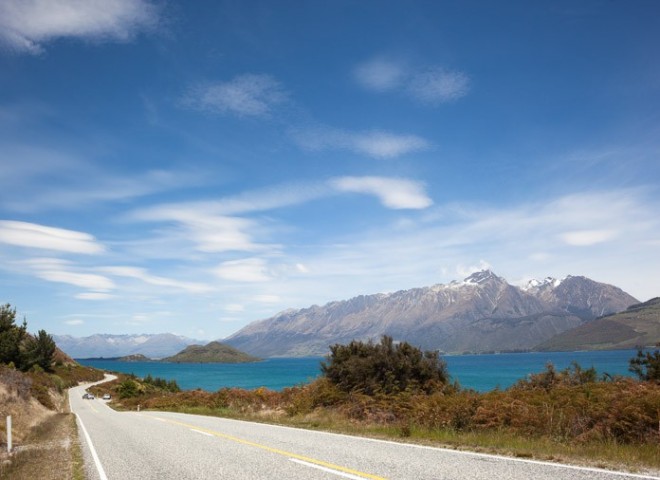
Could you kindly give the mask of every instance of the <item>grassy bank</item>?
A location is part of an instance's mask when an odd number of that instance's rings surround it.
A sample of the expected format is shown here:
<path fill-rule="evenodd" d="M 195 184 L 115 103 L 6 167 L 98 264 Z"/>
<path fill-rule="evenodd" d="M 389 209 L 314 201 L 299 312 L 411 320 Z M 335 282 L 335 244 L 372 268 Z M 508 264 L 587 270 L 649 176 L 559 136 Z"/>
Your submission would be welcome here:
<path fill-rule="evenodd" d="M 81 480 L 85 479 L 75 417 L 69 412 L 66 389 L 81 382 L 103 379 L 103 372 L 71 363 L 54 365 L 51 372 L 46 372 L 39 368 L 34 368 L 27 372 L 21 372 L 9 366 L 0 366 L 0 410 L 4 416 L 0 426 L 0 478 L 23 480 L 41 479 L 48 480 L 70 479 Z M 7 434 L 4 419 L 5 415 L 12 415 L 13 452 L 9 456 L 6 451 Z"/>
<path fill-rule="evenodd" d="M 43 422 L 31 430 L 24 440 L 23 445 L 17 446 L 10 459 L 5 459 L 0 470 L 0 478 L 16 480 L 32 480 L 36 479 L 49 480 L 85 480 L 85 475 L 81 448 L 78 441 L 77 428 L 75 417 L 70 413 L 59 413 L 49 417 Z"/>

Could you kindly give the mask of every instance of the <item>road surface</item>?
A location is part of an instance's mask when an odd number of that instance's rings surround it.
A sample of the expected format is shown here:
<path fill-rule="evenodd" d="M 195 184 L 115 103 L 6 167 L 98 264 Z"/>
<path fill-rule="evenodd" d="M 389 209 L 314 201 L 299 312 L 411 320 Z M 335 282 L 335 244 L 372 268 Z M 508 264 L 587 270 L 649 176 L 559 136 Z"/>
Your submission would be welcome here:
<path fill-rule="evenodd" d="M 554 464 L 405 444 L 211 417 L 161 412 L 115 412 L 101 399 L 83 400 L 84 386 L 70 389 L 71 410 L 77 414 L 88 478 L 98 480 L 127 480 L 246 479 L 337 480 L 342 478 L 361 479 L 461 480 L 465 479 L 576 480 L 587 479 L 620 480 L 658 477 L 626 474 Z"/>

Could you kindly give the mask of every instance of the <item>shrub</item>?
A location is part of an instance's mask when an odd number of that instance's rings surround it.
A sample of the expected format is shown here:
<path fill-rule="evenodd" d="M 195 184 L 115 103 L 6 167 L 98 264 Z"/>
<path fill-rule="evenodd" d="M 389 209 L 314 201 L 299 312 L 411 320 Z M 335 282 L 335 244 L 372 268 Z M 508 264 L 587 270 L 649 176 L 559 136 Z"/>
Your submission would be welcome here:
<path fill-rule="evenodd" d="M 383 336 L 379 344 L 354 341 L 347 345 L 334 345 L 330 347 L 331 353 L 326 362 L 322 362 L 321 369 L 324 376 L 343 391 L 373 395 L 381 393 L 392 394 L 407 391 L 422 391 L 428 393 L 441 389 L 450 380 L 445 364 L 439 357 L 437 352 L 424 352 L 406 342 L 399 343 L 395 345 L 391 337 Z"/>
<path fill-rule="evenodd" d="M 175 393 L 182 391 L 175 380 L 168 380 L 158 377 L 152 377 L 149 373 L 142 381 L 146 384 L 150 385 L 159 389 Z"/>
<path fill-rule="evenodd" d="M 520 389 L 530 389 L 541 388 L 548 391 L 559 386 L 569 386 L 582 385 L 596 382 L 598 379 L 597 372 L 594 367 L 584 370 L 577 362 L 573 362 L 570 367 L 558 372 L 555 368 L 553 364 L 549 362 L 546 366 L 545 371 L 535 374 L 528 375 L 528 378 L 520 380 L 515 384 L 513 388 Z"/>
<path fill-rule="evenodd" d="M 629 366 L 629 370 L 637 375 L 640 380 L 645 381 L 651 381 L 660 383 L 660 350 L 656 350 L 653 352 L 644 352 L 642 348 L 639 348 L 636 356 L 630 360 Z"/>
<path fill-rule="evenodd" d="M 121 399 L 135 397 L 139 395 L 140 393 L 138 386 L 136 382 L 130 379 L 126 379 L 117 387 L 117 391 Z"/>

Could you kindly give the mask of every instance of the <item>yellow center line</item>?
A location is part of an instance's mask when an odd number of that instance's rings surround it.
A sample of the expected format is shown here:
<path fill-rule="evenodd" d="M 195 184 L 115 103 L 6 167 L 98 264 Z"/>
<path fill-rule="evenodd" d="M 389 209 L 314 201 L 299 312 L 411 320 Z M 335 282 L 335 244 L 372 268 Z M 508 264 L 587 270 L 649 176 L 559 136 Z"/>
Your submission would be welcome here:
<path fill-rule="evenodd" d="M 237 443 L 254 447 L 276 454 L 321 466 L 331 469 L 368 479 L 375 480 L 386 480 L 382 477 L 351 469 L 320 460 L 279 449 L 260 444 L 226 434 L 185 423 L 174 420 L 157 417 L 152 417 L 158 420 L 163 421 L 207 433 L 216 437 L 232 441 Z"/>

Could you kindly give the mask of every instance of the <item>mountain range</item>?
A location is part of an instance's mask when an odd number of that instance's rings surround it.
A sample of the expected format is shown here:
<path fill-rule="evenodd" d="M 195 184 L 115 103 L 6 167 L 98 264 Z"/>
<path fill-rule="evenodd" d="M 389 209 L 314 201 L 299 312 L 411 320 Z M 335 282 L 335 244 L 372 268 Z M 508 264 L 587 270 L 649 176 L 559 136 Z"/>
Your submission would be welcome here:
<path fill-rule="evenodd" d="M 485 270 L 473 274 L 461 281 L 383 294 L 363 295 L 350 299 L 302 309 L 284 311 L 271 318 L 253 322 L 223 341 L 249 354 L 261 357 L 327 355 L 329 345 L 357 340 L 378 340 L 381 335 L 388 335 L 399 341 L 406 341 L 422 348 L 450 353 L 529 350 L 557 335 L 602 316 L 624 310 L 639 301 L 615 286 L 597 282 L 582 276 L 569 276 L 563 279 L 547 278 L 541 281 L 533 280 L 523 287 L 514 286 L 491 271 Z"/>
<path fill-rule="evenodd" d="M 98 357 L 113 358 L 137 354 L 141 354 L 151 358 L 161 358 L 176 354 L 189 345 L 203 343 L 196 340 L 181 336 L 168 333 L 161 334 L 123 335 L 98 334 L 85 337 L 75 337 L 68 335 L 52 335 L 59 348 L 74 358 L 83 358 Z"/>

